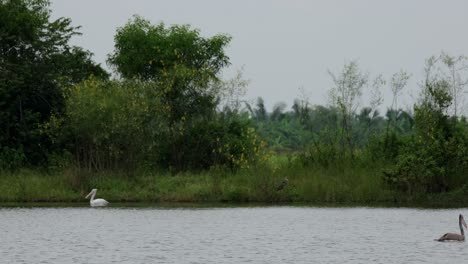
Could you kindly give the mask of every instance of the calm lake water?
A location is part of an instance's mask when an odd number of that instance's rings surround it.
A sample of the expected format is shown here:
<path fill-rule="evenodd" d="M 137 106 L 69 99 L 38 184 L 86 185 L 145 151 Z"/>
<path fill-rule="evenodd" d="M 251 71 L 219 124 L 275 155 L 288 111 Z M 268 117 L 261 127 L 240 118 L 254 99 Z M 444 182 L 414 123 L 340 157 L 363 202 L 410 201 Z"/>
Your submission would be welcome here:
<path fill-rule="evenodd" d="M 464 213 L 468 218 L 468 209 L 433 210 L 429 209 L 277 207 L 176 209 L 157 208 L 88 208 L 0 208 L 0 263 L 233 263 L 464 263 L 468 260 L 468 242 L 436 242 L 432 240 L 447 232 L 458 232 L 458 213 Z"/>

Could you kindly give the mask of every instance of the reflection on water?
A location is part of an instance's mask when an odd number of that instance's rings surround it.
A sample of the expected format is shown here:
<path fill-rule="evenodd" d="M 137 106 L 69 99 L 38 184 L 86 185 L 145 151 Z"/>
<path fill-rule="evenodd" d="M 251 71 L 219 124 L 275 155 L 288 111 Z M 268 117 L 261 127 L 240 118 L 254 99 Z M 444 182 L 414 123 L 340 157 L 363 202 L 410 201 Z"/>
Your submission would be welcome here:
<path fill-rule="evenodd" d="M 434 210 L 410 209 L 275 207 L 255 207 L 248 208 L 161 209 L 151 208 L 36 208 L 29 209 L 13 208 L 0 209 L 0 263 L 449 263 L 466 261 L 468 254 L 468 243 L 450 242 L 444 243 L 432 241 L 446 232 L 458 232 L 458 213 L 465 213 L 468 217 L 468 209 Z"/>

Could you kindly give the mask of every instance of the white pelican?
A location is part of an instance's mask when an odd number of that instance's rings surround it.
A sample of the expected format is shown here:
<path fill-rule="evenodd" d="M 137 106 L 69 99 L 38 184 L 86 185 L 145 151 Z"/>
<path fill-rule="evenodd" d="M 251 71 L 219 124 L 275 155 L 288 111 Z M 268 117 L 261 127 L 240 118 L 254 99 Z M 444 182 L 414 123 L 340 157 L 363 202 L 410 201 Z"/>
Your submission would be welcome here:
<path fill-rule="evenodd" d="M 101 207 L 106 206 L 110 203 L 105 200 L 100 198 L 96 199 L 94 199 L 95 195 L 96 195 L 97 189 L 92 189 L 90 193 L 85 197 L 86 199 L 91 196 L 90 201 L 90 206 L 93 207 Z"/>
<path fill-rule="evenodd" d="M 465 239 L 463 227 L 467 228 L 467 225 L 465 221 L 463 216 L 460 213 L 459 218 L 459 225 L 461 233 L 462 234 L 451 233 L 447 233 L 442 236 L 438 239 L 435 241 L 465 241 Z"/>

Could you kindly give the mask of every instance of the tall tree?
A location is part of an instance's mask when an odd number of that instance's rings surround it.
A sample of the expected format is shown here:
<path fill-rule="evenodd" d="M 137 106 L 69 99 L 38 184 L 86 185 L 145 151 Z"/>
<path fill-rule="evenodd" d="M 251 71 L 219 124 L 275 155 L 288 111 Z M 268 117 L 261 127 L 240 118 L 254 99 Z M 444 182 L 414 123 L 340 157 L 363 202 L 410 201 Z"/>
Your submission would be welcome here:
<path fill-rule="evenodd" d="M 209 85 L 219 80 L 219 73 L 221 69 L 229 65 L 229 58 L 223 51 L 232 38 L 225 35 L 216 35 L 210 38 L 201 37 L 199 31 L 186 25 L 181 26 L 175 25 L 167 27 L 162 23 L 154 25 L 147 20 L 136 15 L 132 20 L 117 30 L 115 37 L 115 50 L 109 57 L 108 61 L 122 77 L 128 79 L 137 78 L 154 81 L 160 83 L 158 94 L 166 103 L 172 124 L 194 115 L 203 114 L 214 109 L 216 102 L 216 86 Z"/>
<path fill-rule="evenodd" d="M 208 38 L 202 37 L 199 30 L 191 28 L 187 25 L 175 25 L 167 27 L 162 23 L 154 25 L 142 17 L 136 16 L 118 30 L 115 36 L 115 51 L 109 56 L 108 61 L 124 79 L 140 79 L 154 84 L 154 97 L 161 101 L 162 110 L 161 115 L 167 118 L 168 134 L 169 162 L 172 167 L 179 168 L 184 168 L 184 157 L 189 153 L 183 151 L 184 146 L 188 146 L 187 136 L 190 130 L 201 126 L 196 124 L 203 121 L 211 121 L 215 114 L 220 95 L 219 90 L 220 71 L 229 64 L 229 59 L 224 50 L 232 38 L 225 35 L 218 35 Z"/>
<path fill-rule="evenodd" d="M 443 52 L 438 56 L 432 56 L 426 60 L 425 70 L 426 78 L 425 82 L 434 83 L 439 79 L 443 79 L 448 83 L 446 88 L 452 98 L 453 103 L 447 110 L 450 114 L 457 117 L 466 113 L 465 102 L 465 95 L 464 97 L 465 90 L 468 86 L 468 58 L 465 56 L 452 56 L 444 52 Z"/>
<path fill-rule="evenodd" d="M 47 138 L 41 133 L 41 125 L 48 120 L 52 113 L 62 113 L 64 104 L 63 87 L 77 83 L 92 74 L 107 77 L 107 73 L 99 66 L 91 61 L 91 53 L 82 49 L 70 46 L 69 41 L 72 36 L 79 34 L 76 27 L 71 26 L 71 20 L 67 18 L 50 19 L 49 0 L 0 0 L 0 147 L 0 156 L 4 159 L 13 152 L 23 157 L 27 163 L 34 164 L 43 161 L 49 145 Z"/>
<path fill-rule="evenodd" d="M 404 111 L 398 108 L 398 99 L 407 83 L 411 75 L 403 70 L 399 70 L 401 71 L 393 74 L 390 80 L 389 85 L 393 96 L 392 103 L 386 114 L 387 119 L 387 123 L 385 136 L 384 141 L 384 147 L 385 153 L 396 153 L 392 150 L 397 150 L 397 140 L 396 133 L 403 133 L 409 131 L 409 129 L 405 130 L 397 126 L 399 125 L 405 124 L 407 128 L 409 124 L 410 128 L 413 125 L 403 121 L 408 120 L 412 120 L 411 116 Z"/>
<path fill-rule="evenodd" d="M 368 74 L 361 71 L 356 61 L 352 61 L 352 62 L 345 64 L 342 71 L 337 75 L 329 71 L 329 74 L 333 80 L 334 86 L 330 89 L 329 94 L 332 104 L 340 110 L 342 117 L 341 121 L 342 145 L 343 149 L 347 148 L 352 153 L 353 146 L 352 133 L 352 119 L 353 115 L 356 111 L 359 104 L 359 100 L 362 94 L 363 89 L 369 80 Z"/>

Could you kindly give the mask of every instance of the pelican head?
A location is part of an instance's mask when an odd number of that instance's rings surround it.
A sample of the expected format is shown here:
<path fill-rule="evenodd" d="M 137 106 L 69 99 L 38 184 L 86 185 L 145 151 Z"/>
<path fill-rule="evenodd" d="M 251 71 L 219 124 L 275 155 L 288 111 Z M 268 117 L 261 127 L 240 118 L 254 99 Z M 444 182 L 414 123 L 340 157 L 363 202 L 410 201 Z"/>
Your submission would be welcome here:
<path fill-rule="evenodd" d="M 90 193 L 85 197 L 85 199 L 89 198 L 91 195 L 96 194 L 97 190 L 98 189 L 92 189 Z"/>
<path fill-rule="evenodd" d="M 467 225 L 462 214 L 460 214 L 459 217 L 459 221 L 462 225 L 463 224 L 464 227 L 468 229 Z"/>

